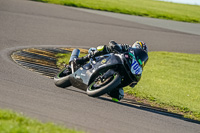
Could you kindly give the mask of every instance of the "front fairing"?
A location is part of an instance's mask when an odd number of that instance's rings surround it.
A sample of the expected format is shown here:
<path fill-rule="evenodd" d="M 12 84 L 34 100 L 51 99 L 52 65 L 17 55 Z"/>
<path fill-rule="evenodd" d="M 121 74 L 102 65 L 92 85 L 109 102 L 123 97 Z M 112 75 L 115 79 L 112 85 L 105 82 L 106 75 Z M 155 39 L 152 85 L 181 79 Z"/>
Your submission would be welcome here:
<path fill-rule="evenodd" d="M 135 75 L 141 75 L 143 70 L 140 64 L 139 65 L 140 61 L 139 63 L 138 59 L 135 58 L 137 58 L 135 54 L 135 50 L 132 48 L 129 49 L 129 54 L 130 58 L 132 61 L 131 60 L 131 65 L 130 69 L 132 74 Z"/>
<path fill-rule="evenodd" d="M 136 58 L 134 53 L 134 49 L 133 48 L 129 48 L 128 52 L 124 53 L 123 57 L 124 59 L 124 63 L 125 69 L 127 73 L 129 78 L 130 78 L 131 81 L 129 82 L 138 82 L 140 79 L 142 74 L 142 70 L 143 71 L 141 66 L 139 64 Z"/>

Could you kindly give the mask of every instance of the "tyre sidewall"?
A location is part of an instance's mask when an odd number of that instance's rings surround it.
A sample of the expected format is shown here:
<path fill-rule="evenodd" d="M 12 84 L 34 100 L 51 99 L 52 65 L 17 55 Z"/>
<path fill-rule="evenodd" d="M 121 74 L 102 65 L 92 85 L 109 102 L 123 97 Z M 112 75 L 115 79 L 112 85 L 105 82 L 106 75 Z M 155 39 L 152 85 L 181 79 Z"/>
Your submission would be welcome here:
<path fill-rule="evenodd" d="M 71 86 L 70 77 L 70 75 L 68 75 L 63 77 L 59 77 L 59 75 L 60 75 L 66 70 L 64 69 L 54 77 L 54 82 L 56 86 L 63 88 L 70 86 Z"/>

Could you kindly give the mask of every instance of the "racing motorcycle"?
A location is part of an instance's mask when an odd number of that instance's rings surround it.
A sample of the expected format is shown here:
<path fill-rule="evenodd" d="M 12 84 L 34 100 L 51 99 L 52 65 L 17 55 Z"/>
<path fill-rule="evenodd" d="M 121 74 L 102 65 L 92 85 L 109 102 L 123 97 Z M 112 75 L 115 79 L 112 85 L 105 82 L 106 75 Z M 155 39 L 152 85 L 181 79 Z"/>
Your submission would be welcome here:
<path fill-rule="evenodd" d="M 139 81 L 141 76 L 142 70 L 140 63 L 148 57 L 145 52 L 144 52 L 139 49 L 129 48 L 128 52 L 122 53 L 113 53 L 107 54 L 93 58 L 91 58 L 89 62 L 87 64 L 83 65 L 78 65 L 74 66 L 72 62 L 71 67 L 71 71 L 67 73 L 67 72 L 69 68 L 65 68 L 58 73 L 54 78 L 54 82 L 56 86 L 64 88 L 66 87 L 73 86 L 82 90 L 86 91 L 89 96 L 96 97 L 100 96 L 111 91 L 116 88 L 123 87 L 127 86 L 128 85 L 134 84 Z M 70 61 L 71 61 L 79 56 L 80 50 L 78 49 L 74 49 L 71 55 Z"/>

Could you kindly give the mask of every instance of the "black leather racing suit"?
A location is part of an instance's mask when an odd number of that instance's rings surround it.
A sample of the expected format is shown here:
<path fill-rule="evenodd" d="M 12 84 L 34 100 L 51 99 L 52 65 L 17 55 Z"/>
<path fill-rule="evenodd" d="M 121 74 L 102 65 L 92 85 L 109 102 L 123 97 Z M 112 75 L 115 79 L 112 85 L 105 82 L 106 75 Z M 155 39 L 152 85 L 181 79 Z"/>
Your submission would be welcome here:
<path fill-rule="evenodd" d="M 98 46 L 96 51 L 93 52 L 83 57 L 77 58 L 75 62 L 77 63 L 75 64 L 79 64 L 83 65 L 84 64 L 92 58 L 102 55 L 112 53 L 116 53 L 116 52 L 120 53 L 127 52 L 128 50 L 129 45 L 127 44 L 118 44 L 114 41 L 110 41 L 108 46 L 106 45 Z"/>

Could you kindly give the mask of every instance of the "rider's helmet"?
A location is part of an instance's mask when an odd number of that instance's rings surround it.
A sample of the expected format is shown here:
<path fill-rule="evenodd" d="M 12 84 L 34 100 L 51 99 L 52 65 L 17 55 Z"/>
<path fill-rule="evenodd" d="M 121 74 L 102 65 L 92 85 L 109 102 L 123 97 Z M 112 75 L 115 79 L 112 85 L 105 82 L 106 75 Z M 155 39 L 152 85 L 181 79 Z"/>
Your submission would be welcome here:
<path fill-rule="evenodd" d="M 132 48 L 136 49 L 134 51 L 134 52 L 138 61 L 139 61 L 140 66 L 143 68 L 148 60 L 148 49 L 146 45 L 143 41 L 136 41 L 132 46 Z"/>
<path fill-rule="evenodd" d="M 148 55 L 148 49 L 146 45 L 143 41 L 135 41 L 137 42 L 133 43 L 132 48 L 138 48 L 143 49 Z"/>

